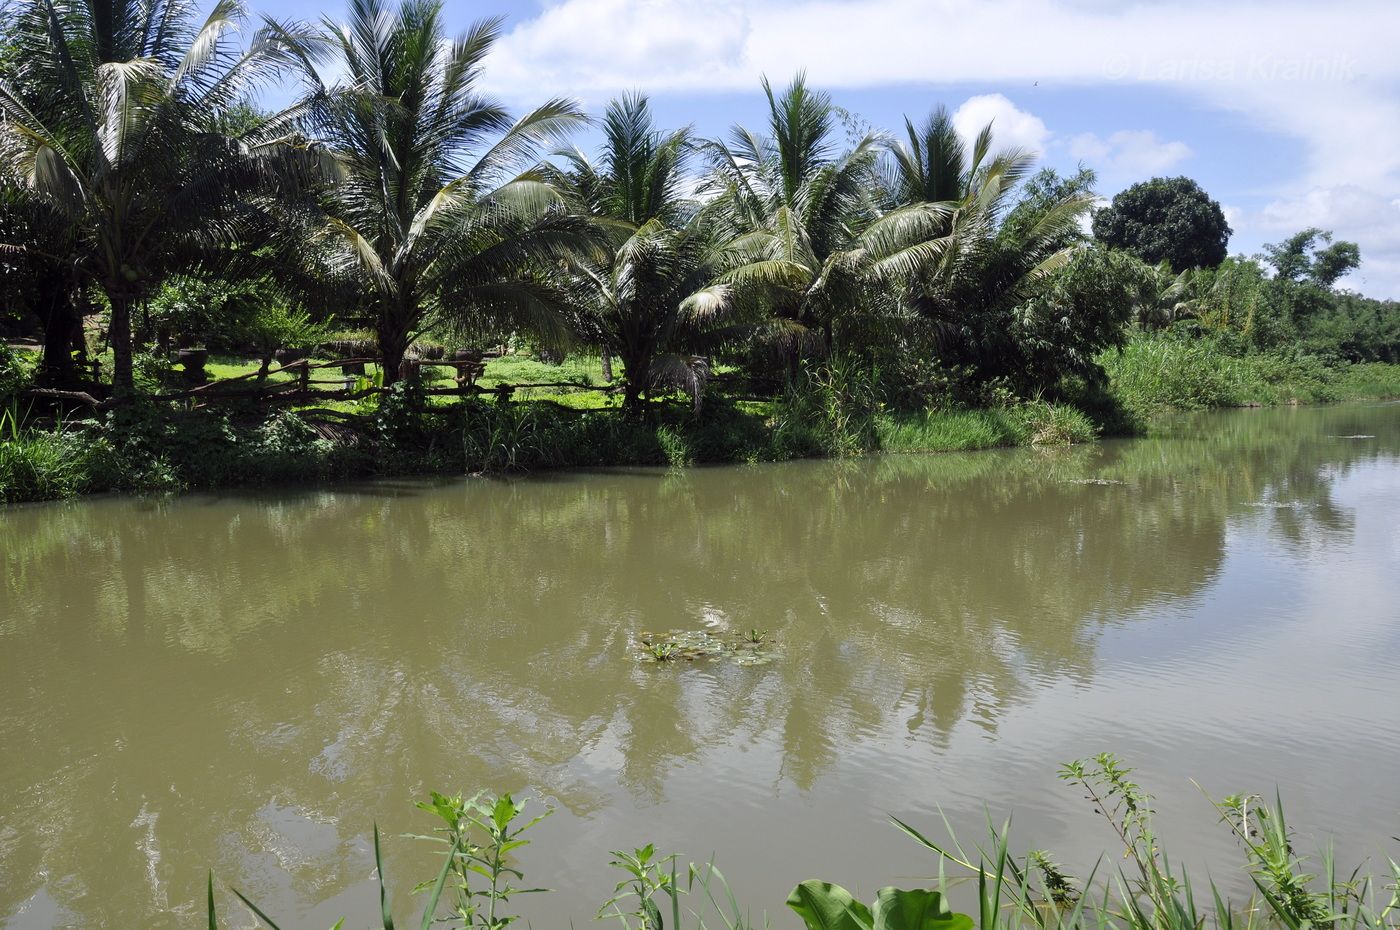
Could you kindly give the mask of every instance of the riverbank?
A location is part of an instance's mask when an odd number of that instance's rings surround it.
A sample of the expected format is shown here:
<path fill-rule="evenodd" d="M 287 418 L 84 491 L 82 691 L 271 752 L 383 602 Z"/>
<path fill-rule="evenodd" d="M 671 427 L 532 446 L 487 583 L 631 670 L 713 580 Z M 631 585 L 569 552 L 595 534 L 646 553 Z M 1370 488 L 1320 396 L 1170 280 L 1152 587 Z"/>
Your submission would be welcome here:
<path fill-rule="evenodd" d="M 881 452 L 928 453 L 1091 442 L 1101 436 L 1146 435 L 1161 415 L 1184 410 L 1328 402 L 1400 396 L 1400 365 L 1374 363 L 1329 367 L 1314 357 L 1228 356 L 1207 343 L 1142 336 L 1101 357 L 1109 387 L 1088 400 L 1010 400 L 993 407 L 906 412 L 887 409 L 869 380 L 816 379 L 771 401 L 743 401 L 713 391 L 696 412 L 686 401 L 657 402 L 644 418 L 629 418 L 601 395 L 552 395 L 508 401 L 473 398 L 434 403 L 407 388 L 360 407 L 331 406 L 269 413 L 255 406 L 183 411 L 146 404 L 108 413 L 100 420 L 73 420 L 38 429 L 26 424 L 17 402 L 0 415 L 0 502 L 40 501 L 102 492 L 165 493 L 214 488 L 325 482 L 362 478 L 618 466 L 683 466 L 849 456 Z"/>

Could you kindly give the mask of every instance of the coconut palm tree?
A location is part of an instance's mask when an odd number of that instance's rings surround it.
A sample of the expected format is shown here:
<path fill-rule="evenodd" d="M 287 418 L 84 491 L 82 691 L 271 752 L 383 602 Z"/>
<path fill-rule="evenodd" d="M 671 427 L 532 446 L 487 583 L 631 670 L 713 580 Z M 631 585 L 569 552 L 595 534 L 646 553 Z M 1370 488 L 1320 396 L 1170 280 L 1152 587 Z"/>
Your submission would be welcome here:
<path fill-rule="evenodd" d="M 70 230 L 71 254 L 46 256 L 75 270 L 74 281 L 97 284 L 110 306 L 109 336 L 114 356 L 113 388 L 121 396 L 133 391 L 131 315 L 169 273 L 213 256 L 239 236 L 251 207 L 246 194 L 270 176 L 270 153 L 282 150 L 275 121 L 237 138 L 225 132 L 218 119 L 286 62 L 286 47 L 262 33 L 245 49 L 236 36 L 246 16 L 239 0 L 218 0 L 202 21 L 193 0 L 21 0 L 12 6 L 13 67 L 0 86 L 0 155 L 18 189 L 59 217 Z"/>
<path fill-rule="evenodd" d="M 709 373 L 703 353 L 708 346 L 704 338 L 734 307 L 732 288 L 717 281 L 725 256 L 715 237 L 716 223 L 685 195 L 686 167 L 693 148 L 688 128 L 665 134 L 656 130 L 646 96 L 631 94 L 610 102 L 603 119 L 604 142 L 596 164 L 576 149 L 560 152 L 567 166 L 559 175 L 560 186 L 577 206 L 595 218 L 607 237 L 607 248 L 578 258 L 574 265 L 578 292 L 586 296 L 582 326 L 606 352 L 621 359 L 624 367 L 624 411 L 634 415 L 641 411 L 643 395 L 659 385 L 680 386 L 697 400 Z"/>
<path fill-rule="evenodd" d="M 324 20 L 319 28 L 280 26 L 277 33 L 299 50 L 309 91 L 301 106 L 312 115 L 307 131 L 333 151 L 341 175 L 327 192 L 309 232 L 317 254 L 331 273 L 357 283 L 375 330 L 387 384 L 398 380 L 407 348 L 426 325 L 469 327 L 485 318 L 508 319 L 555 340 L 565 338 L 566 294 L 554 283 L 559 263 L 589 239 L 591 226 L 565 211 L 560 195 L 534 166 L 541 146 L 558 140 L 585 120 L 573 102 L 554 98 L 518 120 L 476 90 L 483 60 L 499 36 L 501 20 L 489 18 L 449 41 L 438 0 L 407 0 L 394 9 L 382 0 L 352 0 L 345 24 Z M 330 59 L 342 79 L 327 88 L 316 66 Z"/>
<path fill-rule="evenodd" d="M 838 112 L 829 95 L 809 89 L 804 75 L 798 74 L 783 92 L 777 94 L 765 77 L 763 86 L 769 105 L 769 132 L 763 136 L 736 125 L 728 143 L 712 142 L 704 146 L 713 168 L 709 188 L 722 206 L 735 238 L 732 248 L 739 261 L 725 279 L 737 287 L 763 294 L 773 312 L 768 334 L 790 362 L 803 352 L 832 349 L 834 322 L 842 312 L 857 303 L 862 279 L 856 254 L 860 234 L 878 214 L 871 197 L 882 134 L 867 131 L 848 149 L 841 151 L 836 136 Z"/>
<path fill-rule="evenodd" d="M 907 141 L 889 140 L 886 146 L 888 156 L 884 169 L 884 183 L 886 194 L 892 206 L 945 201 L 966 209 L 974 204 L 979 193 L 986 191 L 990 197 L 1002 196 L 1024 178 L 1035 160 L 1034 154 L 1019 148 L 1008 149 L 992 155 L 993 124 L 989 122 L 979 132 L 970 149 L 957 131 L 946 107 L 939 105 L 918 128 L 909 118 L 905 118 Z"/>
<path fill-rule="evenodd" d="M 902 303 L 933 328 L 938 358 L 947 365 L 970 365 L 989 378 L 1015 367 L 1019 353 L 1014 343 L 1013 310 L 1040 292 L 1054 272 L 1066 265 L 1083 237 L 1079 223 L 1094 204 L 1092 172 L 1084 171 L 1067 180 L 1047 171 L 1028 179 L 1035 156 L 1017 148 L 992 154 L 993 134 L 990 122 L 977 134 L 970 151 L 941 107 L 918 129 L 906 118 L 908 144 L 890 143 L 884 173 L 883 200 L 888 213 L 882 236 L 869 242 L 869 260 L 889 286 L 897 289 Z"/>

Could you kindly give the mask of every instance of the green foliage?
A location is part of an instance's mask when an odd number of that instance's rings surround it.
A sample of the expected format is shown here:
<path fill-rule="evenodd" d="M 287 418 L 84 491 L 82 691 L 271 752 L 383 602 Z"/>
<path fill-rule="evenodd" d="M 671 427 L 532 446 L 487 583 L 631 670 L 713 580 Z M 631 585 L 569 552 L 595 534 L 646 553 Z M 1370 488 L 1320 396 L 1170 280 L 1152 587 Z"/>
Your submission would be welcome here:
<path fill-rule="evenodd" d="M 91 489 L 91 472 L 107 451 L 100 443 L 94 443 L 78 433 L 65 429 L 61 423 L 49 429 L 34 429 L 27 425 L 29 409 L 20 407 L 18 400 L 11 398 L 6 406 L 0 409 L 0 503 L 20 502 L 70 497 Z"/>
<path fill-rule="evenodd" d="M 1324 288 L 1331 288 L 1339 278 L 1360 265 L 1360 252 L 1356 243 L 1345 241 L 1332 242 L 1332 233 L 1312 226 L 1297 233 L 1283 242 L 1264 245 L 1264 261 L 1274 269 L 1276 280 L 1299 283 L 1305 281 Z"/>
<path fill-rule="evenodd" d="M 809 880 L 797 885 L 789 896 L 786 903 L 802 920 L 808 930 L 870 930 L 873 925 L 873 918 L 869 908 L 857 900 L 845 889 L 831 883 Z"/>
<path fill-rule="evenodd" d="M 1372 300 L 1353 294 L 1342 293 L 1333 296 L 1326 306 L 1313 315 L 1303 336 L 1303 346 L 1312 353 L 1343 362 L 1400 362 L 1400 302 Z"/>
<path fill-rule="evenodd" d="M 1214 267 L 1225 259 L 1231 230 L 1218 203 L 1212 199 L 1191 178 L 1157 178 L 1136 184 L 1115 196 L 1111 205 L 1094 213 L 1093 229 L 1096 239 L 1106 247 L 1129 251 L 1151 266 L 1166 261 L 1175 272 L 1198 267 Z"/>
<path fill-rule="evenodd" d="M 140 323 L 141 335 L 163 346 L 213 344 L 223 349 L 236 343 L 226 335 L 261 303 L 259 281 L 231 282 L 223 278 L 180 275 L 166 279 L 146 304 Z"/>
<path fill-rule="evenodd" d="M 516 852 L 530 843 L 523 835 L 551 814 L 553 809 L 546 807 L 541 814 L 527 819 L 524 815 L 530 802 L 516 800 L 509 794 L 494 796 L 486 794 L 465 799 L 460 795 L 449 797 L 433 792 L 429 802 L 417 804 L 419 808 L 434 814 L 446 824 L 432 837 L 423 837 L 448 847 L 444 869 L 452 895 L 449 902 L 453 915 L 447 922 L 466 930 L 503 930 L 518 918 L 507 912 L 513 898 L 522 894 L 541 892 L 545 889 L 517 887 L 514 883 L 524 881 L 523 872 L 512 864 Z M 420 884 L 416 890 L 433 890 L 433 902 L 442 893 L 443 881 L 440 877 L 436 882 Z M 424 927 L 428 926 L 435 910 L 431 905 L 424 915 Z"/>
<path fill-rule="evenodd" d="M 1096 380 L 1103 375 L 1096 358 L 1103 350 L 1122 344 L 1131 311 L 1137 265 L 1130 258 L 1104 250 L 1090 248 L 1078 250 L 1063 268 L 1052 275 L 1045 289 L 1015 310 L 1012 337 L 1022 357 L 1017 375 L 1022 390 L 1050 390 L 1068 377 Z"/>
<path fill-rule="evenodd" d="M 626 877 L 615 886 L 613 896 L 600 907 L 598 913 L 598 918 L 611 917 L 617 919 L 625 930 L 664 930 L 664 920 L 656 898 L 663 895 L 671 905 L 673 929 L 679 926 L 679 895 L 685 893 L 677 881 L 677 855 L 658 856 L 652 843 L 629 852 L 614 851 L 609 864 L 625 873 Z"/>
<path fill-rule="evenodd" d="M 0 341 L 0 404 L 6 404 L 22 390 L 29 386 L 32 376 L 31 367 L 24 361 L 22 353 L 11 348 L 7 343 Z"/>
<path fill-rule="evenodd" d="M 657 428 L 656 436 L 667 462 L 673 468 L 679 468 L 687 466 L 693 463 L 694 454 L 686 437 L 679 430 L 664 425 Z"/>
<path fill-rule="evenodd" d="M 313 321 L 308 312 L 298 311 L 279 301 L 261 303 L 251 312 L 228 328 L 230 340 L 255 351 L 261 362 L 260 373 L 265 375 L 277 349 L 312 349 L 325 340 L 328 330 L 325 324 Z"/>
<path fill-rule="evenodd" d="M 794 456 L 819 455 L 839 457 L 856 455 L 873 448 L 879 404 L 875 376 L 850 357 L 838 357 L 820 365 L 804 363 L 775 408 L 773 433 L 776 447 Z"/>
<path fill-rule="evenodd" d="M 1391 380 L 1385 368 L 1374 369 L 1369 386 L 1364 372 L 1351 382 L 1346 369 L 1329 368 L 1321 359 L 1310 355 L 1261 352 L 1242 354 L 1232 350 L 1225 340 L 1182 329 L 1160 333 L 1135 332 L 1121 349 L 1107 351 L 1100 359 L 1108 373 L 1111 393 L 1137 418 L 1144 421 L 1163 411 L 1305 402 L 1325 402 L 1361 396 L 1386 396 Z"/>
<path fill-rule="evenodd" d="M 873 907 L 866 907 L 842 887 L 829 883 L 808 880 L 800 883 L 785 902 L 803 921 L 808 930 L 972 930 L 972 920 L 968 915 L 952 913 L 941 892 L 921 889 L 906 890 L 890 887 L 879 889 Z"/>

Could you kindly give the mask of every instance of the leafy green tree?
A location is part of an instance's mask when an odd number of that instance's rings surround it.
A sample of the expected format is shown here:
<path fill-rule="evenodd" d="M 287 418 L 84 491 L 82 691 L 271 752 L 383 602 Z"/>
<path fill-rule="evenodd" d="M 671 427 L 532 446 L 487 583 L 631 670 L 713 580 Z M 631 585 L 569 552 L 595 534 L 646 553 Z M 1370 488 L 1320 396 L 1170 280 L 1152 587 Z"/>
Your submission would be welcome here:
<path fill-rule="evenodd" d="M 1276 279 L 1281 281 L 1308 282 L 1324 288 L 1332 287 L 1337 280 L 1360 265 L 1360 253 L 1357 243 L 1346 241 L 1333 241 L 1332 233 L 1314 227 L 1303 230 L 1280 243 L 1264 245 L 1263 261 L 1274 269 Z"/>
<path fill-rule="evenodd" d="M 697 398 L 708 376 L 708 364 L 701 354 L 708 346 L 705 337 L 733 309 L 733 287 L 715 281 L 724 264 L 723 249 L 715 244 L 715 226 L 685 195 L 685 168 L 692 149 L 689 129 L 664 134 L 655 129 L 647 98 L 634 94 L 610 102 L 603 119 L 604 143 L 597 165 L 576 149 L 563 153 L 569 165 L 559 182 L 574 202 L 600 222 L 609 241 L 604 249 L 580 255 L 575 264 L 578 291 L 586 296 L 586 327 L 608 352 L 620 358 L 625 368 L 624 411 L 639 413 L 643 394 L 659 384 L 679 385 Z"/>
<path fill-rule="evenodd" d="M 530 327 L 547 340 L 564 340 L 570 303 L 558 284 L 557 265 L 589 240 L 591 224 L 564 211 L 562 197 L 534 167 L 540 146 L 559 141 L 585 118 L 570 100 L 553 99 L 518 120 L 477 90 L 482 64 L 500 34 L 500 19 L 483 20 L 453 40 L 447 37 L 438 0 L 407 0 L 394 9 L 382 0 L 352 0 L 347 23 L 325 22 L 319 30 L 287 25 L 277 32 L 300 51 L 310 91 L 300 106 L 312 116 L 308 132 L 333 152 L 341 175 L 322 200 L 321 213 L 306 232 L 330 274 L 359 286 L 376 334 L 387 384 L 397 381 L 407 348 L 426 325 L 468 328 L 491 316 Z M 332 88 L 324 85 L 313 63 L 329 59 L 344 79 Z"/>
<path fill-rule="evenodd" d="M 1215 267 L 1225 259 L 1231 230 L 1219 205 L 1194 181 L 1187 177 L 1157 178 L 1136 184 L 1115 196 L 1110 206 L 1097 211 L 1093 218 L 1093 235 L 1105 246 L 1129 251 L 1152 266 L 1166 260 L 1175 272 L 1197 267 Z"/>
<path fill-rule="evenodd" d="M 167 275 L 218 254 L 220 247 L 238 238 L 249 207 L 247 194 L 273 173 L 273 156 L 286 150 L 263 133 L 234 138 L 219 130 L 217 119 L 286 61 L 286 46 L 262 33 L 245 50 L 236 39 L 245 14 L 238 0 L 219 0 L 201 22 L 193 0 L 156 0 L 135 4 L 113 0 L 20 0 L 13 6 L 10 33 L 17 62 L 0 88 L 0 154 L 23 193 L 57 215 L 69 231 L 73 252 L 61 256 L 83 282 L 95 283 L 109 302 L 114 392 L 132 393 L 132 315 Z"/>
<path fill-rule="evenodd" d="M 1128 255 L 1093 247 L 1077 249 L 1065 266 L 1048 277 L 1044 287 L 1016 308 L 1012 316 L 1011 338 L 1021 357 L 1018 367 L 1021 384 L 1051 390 L 1066 377 L 1079 377 L 1091 383 L 1101 381 L 1104 375 L 1095 358 L 1105 349 L 1121 345 L 1134 307 L 1133 298 L 1139 264 Z"/>
<path fill-rule="evenodd" d="M 1310 351 L 1351 362 L 1400 362 L 1400 302 L 1376 300 L 1349 293 L 1339 293 L 1311 322 L 1305 342 Z"/>
<path fill-rule="evenodd" d="M 85 350 L 79 302 L 78 277 L 65 257 L 74 250 L 70 229 L 61 216 L 41 200 L 27 195 L 16 180 L 0 180 L 0 316 L 20 321 L 22 326 L 37 323 L 42 332 L 43 349 L 36 382 L 46 386 L 68 386 L 75 380 L 74 354 Z"/>

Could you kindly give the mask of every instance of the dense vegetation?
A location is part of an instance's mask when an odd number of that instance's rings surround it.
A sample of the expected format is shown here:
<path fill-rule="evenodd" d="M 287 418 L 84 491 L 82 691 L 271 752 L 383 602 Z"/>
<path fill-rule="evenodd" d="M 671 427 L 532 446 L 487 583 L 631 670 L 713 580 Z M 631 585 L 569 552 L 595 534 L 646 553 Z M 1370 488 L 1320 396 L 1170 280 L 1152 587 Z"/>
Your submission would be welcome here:
<path fill-rule="evenodd" d="M 1156 831 L 1152 799 L 1121 759 L 1107 753 L 1063 765 L 1059 777 L 1080 793 L 1107 824 L 1122 849 L 1105 854 L 1087 876 L 1074 878 L 1044 849 L 1015 856 L 1010 849 L 1010 820 L 999 828 L 988 818 L 988 841 L 965 848 L 948 827 L 949 839 L 934 842 L 916 827 L 891 817 L 894 824 L 929 854 L 930 888 L 881 888 L 868 905 L 837 884 L 812 879 L 797 884 L 785 903 L 809 930 L 1101 930 L 1229 930 L 1266 927 L 1287 930 L 1332 926 L 1345 930 L 1394 930 L 1400 917 L 1400 864 L 1389 858 L 1381 875 L 1340 871 L 1329 846 L 1322 851 L 1322 875 L 1308 873 L 1279 797 L 1271 804 L 1258 795 L 1235 795 L 1211 802 L 1240 847 L 1253 891 L 1246 902 L 1233 902 L 1210 880 L 1208 899 L 1179 860 L 1173 864 Z M 425 897 L 420 924 L 424 930 L 436 924 L 469 930 L 503 930 L 518 919 L 516 897 L 545 890 L 529 886 L 520 867 L 520 850 L 531 843 L 524 834 L 552 812 L 528 813 L 530 803 L 508 795 L 446 796 L 436 792 L 418 807 L 438 819 L 434 834 L 410 838 L 436 843 L 444 851 L 439 872 L 416 887 Z M 688 926 L 748 930 L 769 925 L 739 904 L 714 861 L 680 867 L 678 855 L 663 855 L 651 845 L 613 853 L 609 863 L 621 874 L 611 896 L 597 909 L 597 918 L 615 921 L 625 930 L 680 930 Z M 394 927 L 394 910 L 385 886 L 385 865 L 376 828 L 374 854 L 382 927 Z M 217 930 L 220 920 L 212 873 L 206 897 L 208 927 Z M 258 904 L 235 889 L 236 898 L 271 930 L 279 926 Z M 976 882 L 963 893 L 975 915 L 952 911 L 959 880 Z"/>
<path fill-rule="evenodd" d="M 36 499 L 104 489 L 156 489 L 393 473 L 616 463 L 683 463 L 1067 441 L 1139 429 L 1160 409 L 1400 394 L 1400 308 L 1336 288 L 1361 259 L 1356 245 L 1309 228 L 1255 258 L 1224 257 L 1229 230 L 1218 206 L 1189 179 L 1156 180 L 1131 188 L 1095 214 L 1094 173 L 1036 172 L 1031 154 L 996 146 L 991 125 L 965 141 L 941 106 L 892 134 L 865 126 L 799 75 L 784 87 L 764 83 L 769 120 L 715 139 L 656 126 L 645 95 L 628 95 L 606 106 L 599 151 L 586 154 L 568 140 L 591 119 L 563 97 L 516 117 L 477 90 L 501 23 L 490 19 L 453 38 L 436 0 L 352 0 L 343 23 L 264 20 L 246 43 L 238 38 L 251 19 L 237 0 L 220 0 L 203 19 L 191 0 L 12 0 L 4 6 L 0 85 L 0 500 Z M 256 106 L 269 81 L 299 81 L 301 98 L 280 113 Z M 347 361 L 339 380 L 311 379 L 306 357 Z M 442 359 L 457 364 L 457 382 L 434 376 Z"/>

